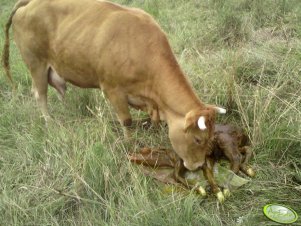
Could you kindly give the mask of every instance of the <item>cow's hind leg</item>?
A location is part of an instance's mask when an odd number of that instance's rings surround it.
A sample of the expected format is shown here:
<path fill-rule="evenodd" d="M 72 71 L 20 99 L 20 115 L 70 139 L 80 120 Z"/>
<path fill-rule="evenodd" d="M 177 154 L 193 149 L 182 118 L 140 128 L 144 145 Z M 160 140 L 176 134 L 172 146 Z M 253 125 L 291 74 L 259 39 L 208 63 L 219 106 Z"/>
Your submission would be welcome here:
<path fill-rule="evenodd" d="M 35 99 L 36 99 L 43 116 L 46 122 L 46 124 L 50 117 L 48 112 L 47 103 L 47 98 L 48 78 L 48 69 L 46 64 L 40 63 L 38 64 L 30 64 L 29 68 L 31 73 L 33 82 L 32 87 Z"/>
<path fill-rule="evenodd" d="M 32 87 L 31 91 L 37 101 L 39 107 L 46 122 L 50 119 L 47 107 L 47 99 L 48 77 L 48 70 L 47 61 L 44 54 L 42 51 L 42 48 L 37 38 L 34 43 L 30 37 L 35 37 L 35 34 L 32 34 L 30 30 L 25 35 L 22 33 L 23 29 L 20 25 L 22 21 L 19 21 L 18 17 L 14 17 L 14 20 L 16 20 L 16 24 L 14 27 L 15 37 L 15 41 L 19 49 L 23 59 L 27 66 L 29 70 L 32 77 Z"/>
<path fill-rule="evenodd" d="M 129 109 L 128 103 L 128 99 L 125 93 L 118 89 L 119 88 L 111 89 L 107 89 L 103 88 L 103 90 L 105 94 L 109 100 L 117 114 L 117 116 L 122 126 L 125 138 L 130 138 L 131 136 L 130 128 L 132 124 L 132 120 Z"/>

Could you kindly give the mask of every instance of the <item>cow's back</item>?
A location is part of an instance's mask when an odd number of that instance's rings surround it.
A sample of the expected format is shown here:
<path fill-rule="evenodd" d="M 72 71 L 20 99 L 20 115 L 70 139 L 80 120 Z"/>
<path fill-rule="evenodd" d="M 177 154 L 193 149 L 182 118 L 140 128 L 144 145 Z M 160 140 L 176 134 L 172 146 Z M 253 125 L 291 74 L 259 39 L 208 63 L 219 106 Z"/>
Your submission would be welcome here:
<path fill-rule="evenodd" d="M 83 0 L 79 1 L 69 0 L 32 0 L 27 6 L 17 11 L 13 22 L 16 42 L 22 53 L 30 49 L 37 58 L 44 60 L 50 65 L 66 80 L 83 87 L 97 87 L 102 86 L 99 84 L 114 85 L 122 84 L 125 87 L 131 87 L 132 82 L 144 82 L 145 77 L 149 77 L 149 73 L 154 73 L 156 62 L 160 62 L 162 55 L 170 57 L 174 60 L 173 55 L 164 34 L 154 20 L 148 15 L 140 10 L 123 7 L 109 2 L 93 0 Z M 31 59 L 24 59 L 27 64 L 31 64 Z"/>

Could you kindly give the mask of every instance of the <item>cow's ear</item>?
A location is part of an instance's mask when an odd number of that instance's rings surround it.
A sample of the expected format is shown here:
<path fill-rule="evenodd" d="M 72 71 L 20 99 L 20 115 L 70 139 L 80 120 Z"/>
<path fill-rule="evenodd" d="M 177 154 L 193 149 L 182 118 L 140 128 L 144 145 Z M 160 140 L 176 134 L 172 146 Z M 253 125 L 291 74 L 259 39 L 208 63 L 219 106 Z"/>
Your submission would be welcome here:
<path fill-rule="evenodd" d="M 205 109 L 199 110 L 194 111 L 194 110 L 191 111 L 186 114 L 185 119 L 184 131 L 187 132 L 192 129 L 198 129 L 202 131 L 204 131 L 209 128 L 210 131 L 210 127 L 211 129 L 213 125 L 215 120 L 215 115 L 217 111 L 215 107 L 213 105 L 212 107 L 210 106 Z"/>
<path fill-rule="evenodd" d="M 196 112 L 192 111 L 191 111 L 187 113 L 185 117 L 184 131 L 187 132 L 192 129 L 197 127 L 197 123 L 198 118 Z"/>
<path fill-rule="evenodd" d="M 192 129 L 196 129 L 197 128 L 201 130 L 205 130 L 207 129 L 206 122 L 206 118 L 205 116 L 208 111 L 209 110 L 204 110 L 207 112 L 199 111 L 191 111 L 186 114 L 185 119 L 184 131 L 186 132 Z M 206 114 L 201 114 L 204 113 Z"/>

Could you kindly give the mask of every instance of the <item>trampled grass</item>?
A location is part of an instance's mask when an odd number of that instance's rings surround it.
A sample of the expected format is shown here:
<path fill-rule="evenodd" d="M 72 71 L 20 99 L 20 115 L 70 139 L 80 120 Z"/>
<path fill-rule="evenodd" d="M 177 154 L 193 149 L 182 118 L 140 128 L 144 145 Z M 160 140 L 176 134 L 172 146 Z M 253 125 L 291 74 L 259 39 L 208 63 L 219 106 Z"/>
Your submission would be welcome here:
<path fill-rule="evenodd" d="M 263 217 L 262 208 L 267 203 L 281 203 L 294 208 L 301 216 L 301 182 L 294 179 L 297 174 L 301 174 L 301 2 L 297 0 L 210 0 L 206 1 L 190 0 L 116 0 L 115 2 L 142 8 L 154 16 L 167 34 L 177 58 L 200 98 L 207 103 L 214 103 L 228 108 L 229 112 L 226 116 L 219 117 L 218 122 L 231 123 L 243 126 L 251 139 L 255 154 L 252 163 L 258 174 L 250 183 L 238 190 L 222 205 L 218 204 L 214 196 L 203 199 L 193 194 L 165 194 L 153 180 L 144 176 L 137 168 L 129 163 L 126 156 L 128 152 L 137 150 L 141 144 L 157 147 L 170 147 L 166 132 L 166 127 L 162 126 L 159 131 L 135 129 L 136 145 L 131 147 L 124 141 L 118 124 L 112 123 L 116 118 L 108 102 L 99 90 L 85 90 L 70 86 L 64 103 L 59 101 L 54 90 L 49 88 L 49 109 L 53 119 L 46 128 L 30 92 L 31 81 L 30 76 L 13 42 L 11 48 L 11 62 L 13 77 L 18 86 L 14 95 L 1 67 L 0 76 L 0 225 L 185 225 L 277 225 Z M 0 0 L 0 23 L 2 28 L 5 23 L 14 3 L 8 0 Z M 0 53 L 4 42 L 3 28 L 0 35 Z M 142 118 L 144 114 L 133 111 L 135 118 Z M 300 218 L 296 225 L 301 225 Z"/>

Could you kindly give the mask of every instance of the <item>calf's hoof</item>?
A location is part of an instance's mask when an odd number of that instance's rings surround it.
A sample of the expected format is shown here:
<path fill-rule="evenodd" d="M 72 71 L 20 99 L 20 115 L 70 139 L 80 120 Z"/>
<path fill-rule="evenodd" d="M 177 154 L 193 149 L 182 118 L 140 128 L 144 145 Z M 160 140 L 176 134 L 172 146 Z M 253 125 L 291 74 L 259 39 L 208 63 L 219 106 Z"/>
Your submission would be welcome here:
<path fill-rule="evenodd" d="M 226 198 L 230 197 L 231 193 L 229 189 L 227 188 L 226 188 L 223 190 L 223 194 L 225 198 Z"/>
<path fill-rule="evenodd" d="M 247 175 L 251 177 L 255 177 L 255 172 L 252 168 L 248 168 L 247 171 Z"/>
<path fill-rule="evenodd" d="M 219 202 L 220 203 L 224 203 L 225 199 L 225 197 L 222 191 L 218 191 L 220 192 L 216 193 L 216 196 Z"/>
<path fill-rule="evenodd" d="M 205 189 L 201 186 L 200 185 L 197 189 L 197 192 L 203 197 L 205 197 L 207 195 Z"/>

